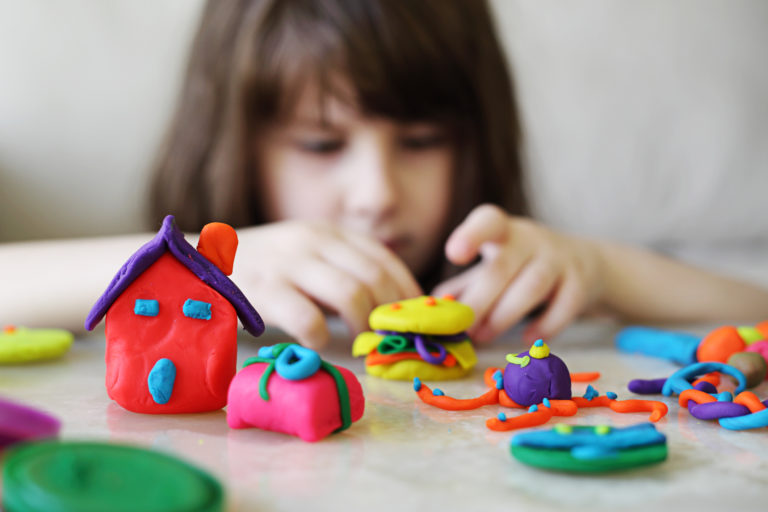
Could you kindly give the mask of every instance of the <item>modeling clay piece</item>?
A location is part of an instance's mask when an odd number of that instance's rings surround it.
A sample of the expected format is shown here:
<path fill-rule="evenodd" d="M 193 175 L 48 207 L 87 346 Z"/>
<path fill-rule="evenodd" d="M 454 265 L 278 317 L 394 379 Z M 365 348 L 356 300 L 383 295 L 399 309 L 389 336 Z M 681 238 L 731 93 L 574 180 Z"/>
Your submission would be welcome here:
<path fill-rule="evenodd" d="M 594 427 L 586 426 L 557 425 L 552 430 L 523 433 L 515 436 L 511 442 L 511 453 L 517 459 L 526 464 L 541 468 L 569 472 L 595 473 L 622 470 L 662 462 L 667 458 L 666 436 L 660 434 L 651 423 L 643 423 L 628 427 L 619 428 L 602 425 Z"/>
<path fill-rule="evenodd" d="M 106 314 L 106 387 L 111 398 L 130 411 L 144 413 L 187 413 L 217 410 L 226 404 L 228 386 L 236 371 L 237 331 L 239 317 L 247 331 L 257 337 L 265 330 L 261 318 L 242 293 L 225 275 L 231 271 L 237 240 L 233 228 L 219 223 L 203 229 L 200 241 L 201 253 L 195 250 L 176 227 L 172 216 L 167 216 L 158 235 L 137 251 L 122 267 L 92 309 L 84 325 L 91 331 Z M 216 253 L 219 242 L 225 246 Z"/>
<path fill-rule="evenodd" d="M 122 512 L 134 511 L 153 512 L 216 512 L 225 510 L 222 486 L 209 474 L 169 455 L 136 447 L 115 444 L 76 442 L 46 442 L 25 444 L 10 450 L 6 457 L 2 475 L 3 487 L 3 509 L 10 511 L 94 512 L 99 511 Z"/>
<path fill-rule="evenodd" d="M 749 351 L 733 353 L 727 360 L 727 364 L 736 368 L 742 372 L 746 378 L 746 388 L 752 388 L 758 386 L 766 377 L 768 373 L 768 366 L 762 354 Z"/>
<path fill-rule="evenodd" d="M 616 347 L 625 352 L 637 352 L 673 361 L 686 366 L 696 362 L 713 362 L 726 363 L 733 354 L 745 351 L 757 352 L 766 357 L 759 345 L 768 343 L 764 340 L 768 339 L 768 322 L 763 322 L 753 327 L 749 326 L 722 326 L 713 330 L 703 338 L 690 334 L 638 326 L 624 328 L 615 336 Z"/>
<path fill-rule="evenodd" d="M 34 329 L 11 326 L 5 326 L 0 334 L 0 364 L 8 364 L 25 363 L 56 358 L 61 356 L 69 350 L 73 341 L 73 335 L 69 331 L 58 329 Z"/>
<path fill-rule="evenodd" d="M 508 363 L 503 374 L 504 390 L 510 399 L 523 406 L 528 406 L 541 403 L 544 398 L 566 400 L 571 398 L 571 378 L 568 368 L 560 358 L 550 353 L 548 346 L 540 339 L 528 352 L 524 352 L 516 356 L 508 355 L 506 359 Z"/>
<path fill-rule="evenodd" d="M 229 389 L 227 412 L 227 421 L 230 427 L 236 429 L 252 427 L 295 435 L 306 441 L 313 442 L 322 439 L 332 433 L 343 430 L 362 417 L 364 410 L 364 399 L 362 389 L 356 377 L 347 369 L 335 366 L 323 361 L 315 351 L 290 343 L 284 343 L 260 348 L 258 357 L 248 359 L 243 369 L 234 378 Z"/>
<path fill-rule="evenodd" d="M 690 365 L 679 370 L 667 379 L 656 379 L 647 381 L 636 379 L 629 383 L 630 390 L 640 393 L 661 393 L 665 395 L 678 394 L 680 407 L 686 407 L 693 416 L 699 419 L 710 420 L 716 419 L 722 427 L 733 430 L 755 429 L 768 426 L 768 400 L 762 401 L 753 393 L 745 390 L 747 380 L 744 374 L 737 368 L 719 362 L 709 362 Z M 716 386 L 719 382 L 719 373 L 730 376 L 737 382 L 736 395 L 728 391 L 718 393 Z"/>
<path fill-rule="evenodd" d="M 468 373 L 478 362 L 470 340 L 464 331 L 474 322 L 474 313 L 470 307 L 457 301 L 451 295 L 440 298 L 424 296 L 379 306 L 372 311 L 368 321 L 373 332 L 364 332 L 357 336 L 353 345 L 353 356 L 365 356 L 366 371 L 372 375 L 388 379 L 410 380 L 416 377 L 426 380 L 443 380 L 460 378 Z"/>
<path fill-rule="evenodd" d="M 697 362 L 696 352 L 702 338 L 692 334 L 664 330 L 640 326 L 631 326 L 623 329 L 616 335 L 615 344 L 619 350 L 630 353 L 640 353 L 665 359 L 685 365 Z"/>
<path fill-rule="evenodd" d="M 485 371 L 484 380 L 490 390 L 478 397 L 469 399 L 458 399 L 447 396 L 438 389 L 432 390 L 418 379 L 414 379 L 414 388 L 422 402 L 447 410 L 468 410 L 494 404 L 515 408 L 527 408 L 529 412 L 510 419 L 504 413 L 487 420 L 486 425 L 490 430 L 503 431 L 542 425 L 546 423 L 554 416 L 572 416 L 582 407 L 607 407 L 619 413 L 638 412 L 650 412 L 649 421 L 659 421 L 667 412 L 668 408 L 663 402 L 644 400 L 617 400 L 616 393 L 608 392 L 603 397 L 590 385 L 583 397 L 571 397 L 570 386 L 565 387 L 565 382 L 587 382 L 598 379 L 600 375 L 596 372 L 575 374 L 570 373 L 562 360 L 551 354 L 547 345 L 541 340 L 537 340 L 528 352 L 507 356 L 508 364 L 504 372 L 492 367 Z M 510 393 L 522 402 L 517 402 Z"/>
<path fill-rule="evenodd" d="M 0 398 L 0 451 L 11 444 L 56 437 L 59 432 L 61 425 L 58 419 L 48 414 L 33 408 L 11 401 Z"/>

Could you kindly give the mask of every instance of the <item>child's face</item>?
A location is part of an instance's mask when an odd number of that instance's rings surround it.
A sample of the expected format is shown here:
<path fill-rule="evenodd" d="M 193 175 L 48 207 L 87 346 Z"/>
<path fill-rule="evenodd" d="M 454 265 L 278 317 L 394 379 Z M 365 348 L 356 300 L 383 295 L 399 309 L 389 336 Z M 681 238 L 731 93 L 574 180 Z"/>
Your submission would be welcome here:
<path fill-rule="evenodd" d="M 259 191 L 268 221 L 293 219 L 324 220 L 371 235 L 396 252 L 417 276 L 425 270 L 447 228 L 451 197 L 454 153 L 449 135 L 442 126 L 430 123 L 403 124 L 388 119 L 364 117 L 355 109 L 331 97 L 320 102 L 316 91 L 310 89 L 302 95 L 292 118 L 264 132 L 257 143 L 260 174 Z"/>

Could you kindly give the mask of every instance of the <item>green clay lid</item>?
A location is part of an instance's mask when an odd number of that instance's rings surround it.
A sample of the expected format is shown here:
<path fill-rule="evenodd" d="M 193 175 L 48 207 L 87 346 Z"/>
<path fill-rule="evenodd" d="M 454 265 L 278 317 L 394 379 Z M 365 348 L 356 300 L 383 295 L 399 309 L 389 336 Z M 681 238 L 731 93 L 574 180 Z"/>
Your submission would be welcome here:
<path fill-rule="evenodd" d="M 579 459 L 572 456 L 570 450 L 547 449 L 518 445 L 511 445 L 511 451 L 513 456 L 520 461 L 528 465 L 544 469 L 566 472 L 587 473 L 601 473 L 624 470 L 662 462 L 667 458 L 667 447 L 665 443 L 656 444 L 618 451 L 615 456 L 590 460 Z"/>
<path fill-rule="evenodd" d="M 61 442 L 51 441 L 21 445 L 9 451 L 4 459 L 2 499 L 5 510 L 19 512 L 46 510 L 52 512 L 77 511 L 81 512 L 166 511 L 220 511 L 224 509 L 223 489 L 212 476 L 174 457 L 153 451 L 124 445 L 89 442 Z"/>

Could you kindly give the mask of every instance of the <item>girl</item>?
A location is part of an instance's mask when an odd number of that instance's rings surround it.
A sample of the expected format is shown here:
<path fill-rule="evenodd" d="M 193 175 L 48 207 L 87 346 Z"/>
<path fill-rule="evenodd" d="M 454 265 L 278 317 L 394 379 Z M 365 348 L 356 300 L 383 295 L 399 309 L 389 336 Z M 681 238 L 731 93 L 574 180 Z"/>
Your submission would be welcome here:
<path fill-rule="evenodd" d="M 472 333 L 477 341 L 489 341 L 544 303 L 541 313 L 523 334 L 528 341 L 554 335 L 579 314 L 594 307 L 637 319 L 691 321 L 738 316 L 759 318 L 768 314 L 767 292 L 690 268 L 642 251 L 568 237 L 526 220 L 519 146 L 520 132 L 510 79 L 487 5 L 483 2 L 387 1 L 232 0 L 208 2 L 193 49 L 186 84 L 158 169 L 154 190 L 155 218 L 173 211 L 183 229 L 197 230 L 209 219 L 220 219 L 239 227 L 268 224 L 241 230 L 242 255 L 236 280 L 266 318 L 310 346 L 322 346 L 328 335 L 321 309 L 339 312 L 353 331 L 365 330 L 369 311 L 377 304 L 422 293 L 411 273 L 427 292 L 453 294 L 473 307 L 478 319 Z"/>
<path fill-rule="evenodd" d="M 366 329 L 368 312 L 379 304 L 424 293 L 451 294 L 475 308 L 477 320 L 470 333 L 479 342 L 491 340 L 527 316 L 533 315 L 524 333 L 526 340 L 553 336 L 584 311 L 604 311 L 622 319 L 681 322 L 764 319 L 768 314 L 768 291 L 678 263 L 646 251 L 556 233 L 527 218 L 519 145 L 520 133 L 511 82 L 486 3 L 477 1 L 379 0 L 216 0 L 208 3 L 192 51 L 186 83 L 164 148 L 159 157 L 152 194 L 156 221 L 172 212 L 183 230 L 198 231 L 204 223 L 217 219 L 239 227 L 240 246 L 234 279 L 270 326 L 279 326 L 306 346 L 321 347 L 329 338 L 324 311 L 341 315 L 353 333 Z M 35 256 L 56 249 L 59 261 L 110 262 L 111 273 L 118 267 L 106 255 L 125 257 L 138 247 L 135 237 L 76 243 L 4 251 L 8 268 L 35 264 Z M 76 285 L 47 290 L 63 326 L 81 320 L 108 280 L 90 268 L 90 282 L 79 276 Z M 2 306 L 12 319 L 19 294 L 35 290 L 26 283 Z M 92 258 L 77 260 L 86 249 Z"/>

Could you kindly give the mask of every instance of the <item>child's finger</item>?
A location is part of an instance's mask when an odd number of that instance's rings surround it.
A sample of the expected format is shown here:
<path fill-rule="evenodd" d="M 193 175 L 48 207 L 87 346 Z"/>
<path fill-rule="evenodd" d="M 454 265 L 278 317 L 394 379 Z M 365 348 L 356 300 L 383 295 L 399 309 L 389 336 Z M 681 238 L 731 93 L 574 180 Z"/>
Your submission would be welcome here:
<path fill-rule="evenodd" d="M 305 262 L 290 275 L 294 285 L 321 304 L 339 315 L 347 325 L 352 333 L 358 333 L 368 329 L 368 317 L 374 306 L 372 293 L 365 284 L 352 275 L 337 267 L 320 260 L 311 260 Z"/>
<path fill-rule="evenodd" d="M 392 279 L 400 294 L 399 298 L 404 298 L 415 297 L 421 295 L 422 291 L 420 286 L 406 265 L 391 251 L 377 241 L 369 237 L 352 232 L 346 231 L 342 233 L 343 238 L 363 253 L 367 255 L 379 264 L 383 268 Z"/>
<path fill-rule="evenodd" d="M 316 350 L 326 345 L 330 336 L 324 316 L 320 308 L 305 295 L 288 283 L 276 281 L 274 286 L 267 286 L 261 287 L 249 293 L 252 300 L 259 305 L 259 313 L 267 324 L 276 326 L 303 345 Z"/>
<path fill-rule="evenodd" d="M 326 244 L 317 250 L 325 261 L 348 272 L 366 285 L 373 295 L 374 305 L 388 303 L 404 298 L 393 277 L 380 263 L 346 242 L 341 241 Z"/>
<path fill-rule="evenodd" d="M 489 242 L 502 244 L 509 238 L 509 217 L 500 207 L 486 204 L 475 208 L 467 217 L 450 235 L 445 246 L 445 253 L 448 260 L 457 265 L 465 265 L 469 263 L 479 254 L 482 245 Z"/>
<path fill-rule="evenodd" d="M 469 332 L 477 333 L 477 326 L 483 325 L 493 306 L 511 284 L 526 262 L 520 258 L 521 254 L 515 253 L 503 258 L 498 258 L 482 262 L 475 267 L 472 281 L 457 298 L 472 307 L 475 313 L 475 325 Z"/>
<path fill-rule="evenodd" d="M 580 280 L 567 275 L 556 291 L 544 313 L 526 328 L 522 337 L 528 342 L 533 342 L 540 338 L 549 338 L 557 334 L 580 314 L 584 307 L 587 299 L 583 284 Z"/>
<path fill-rule="evenodd" d="M 551 262 L 540 259 L 537 259 L 525 266 L 507 289 L 493 306 L 479 334 L 480 338 L 494 338 L 522 320 L 529 312 L 550 296 L 560 274 Z"/>
<path fill-rule="evenodd" d="M 456 275 L 437 285 L 430 293 L 432 296 L 439 297 L 451 295 L 459 299 L 463 294 L 464 290 L 472 283 L 480 267 L 478 264 Z"/>

